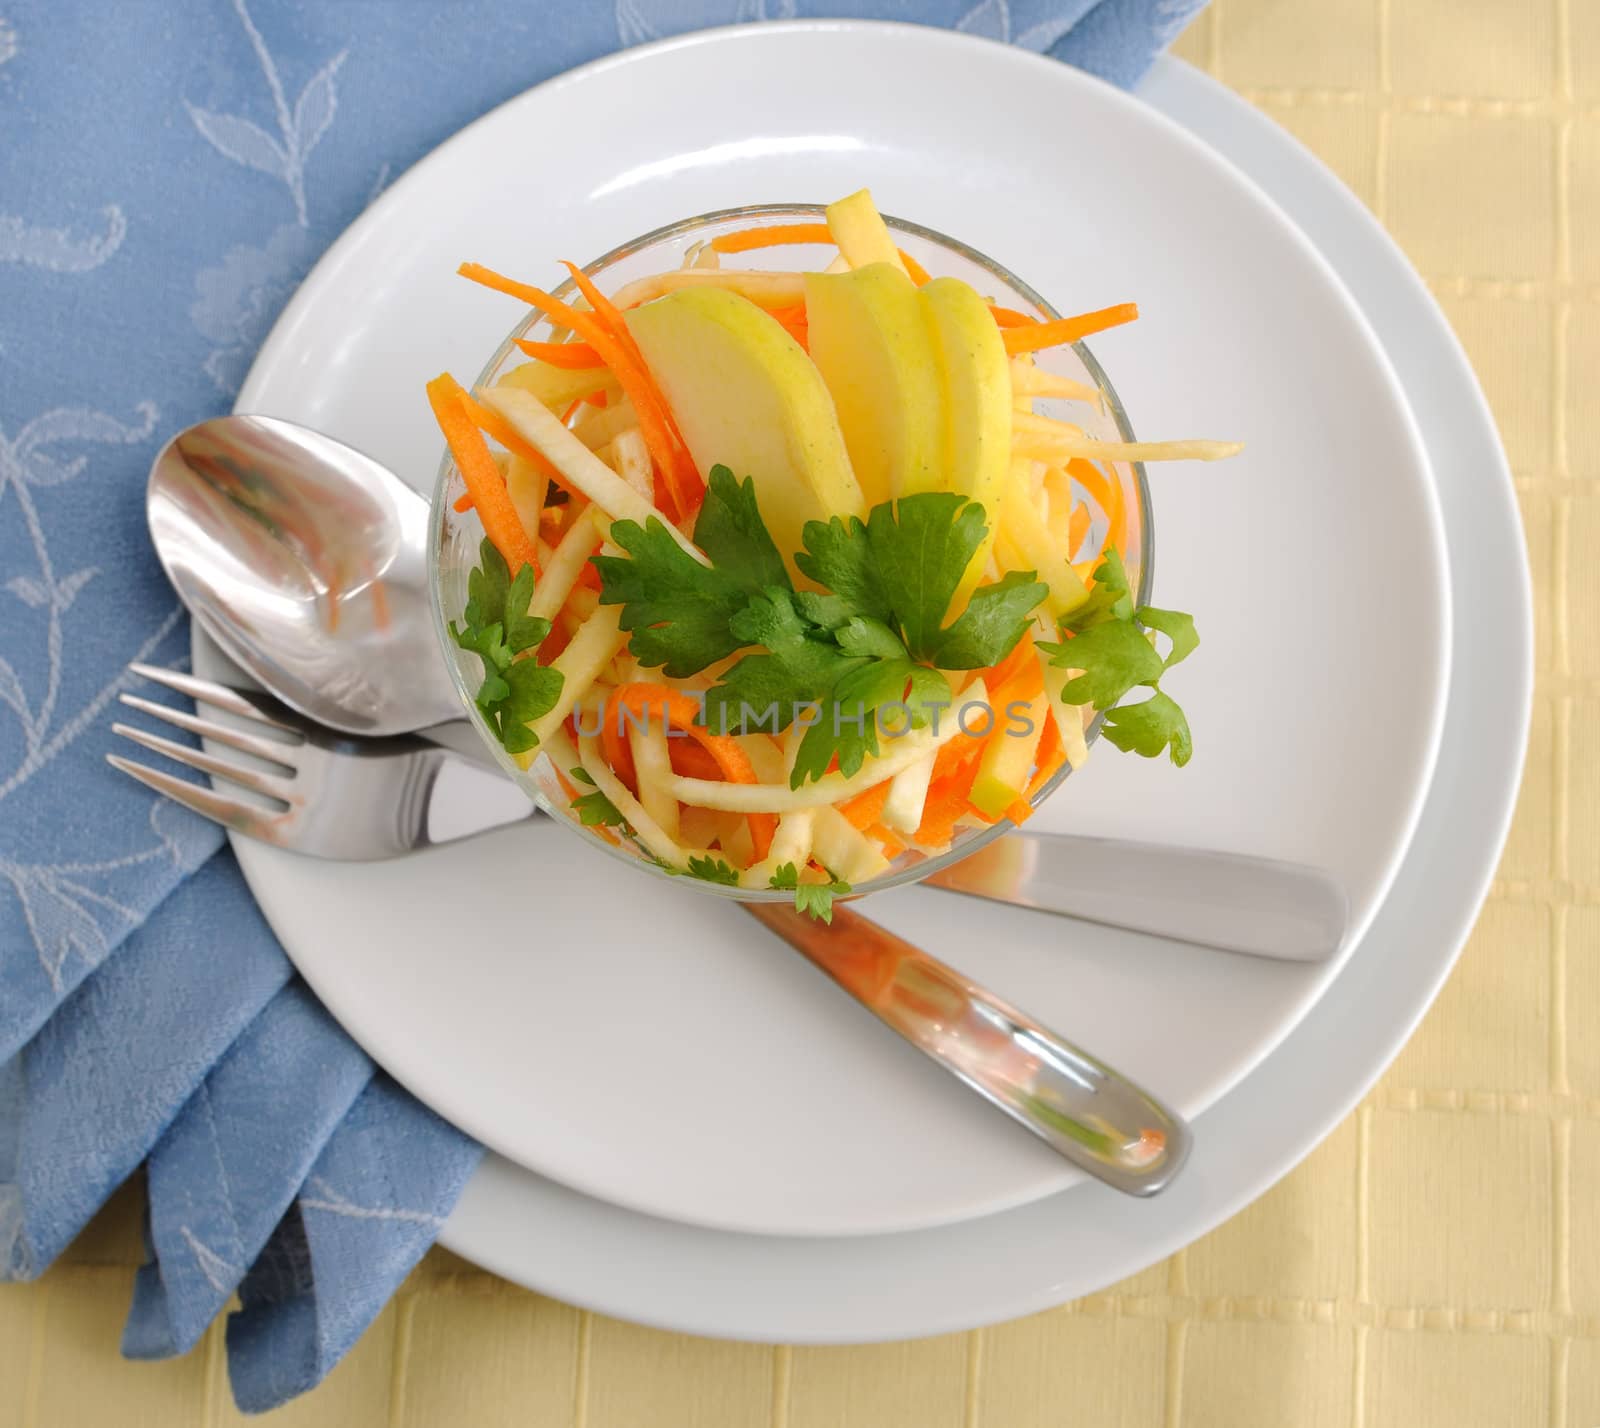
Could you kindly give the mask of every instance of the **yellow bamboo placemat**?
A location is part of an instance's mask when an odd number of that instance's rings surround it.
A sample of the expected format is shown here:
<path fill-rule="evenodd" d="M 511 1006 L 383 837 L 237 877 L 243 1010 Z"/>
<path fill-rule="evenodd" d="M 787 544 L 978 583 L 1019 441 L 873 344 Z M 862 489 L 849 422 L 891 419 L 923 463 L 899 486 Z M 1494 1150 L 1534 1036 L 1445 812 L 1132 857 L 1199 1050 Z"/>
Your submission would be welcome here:
<path fill-rule="evenodd" d="M 527 1428 L 1045 1428 L 1045 1424 L 1147 1428 L 1600 1428 L 1600 831 L 1600 402 L 1600 97 L 1600 0 L 1215 0 L 1177 48 L 1281 121 L 1339 172 L 1407 248 L 1465 342 L 1501 422 L 1527 527 L 1536 588 L 1538 693 L 1526 779 L 1514 830 L 1481 924 L 1436 1007 L 1376 1092 L 1299 1170 L 1242 1215 L 1166 1263 L 1075 1305 L 996 1328 L 903 1345 L 824 1350 L 735 1345 L 644 1330 L 528 1294 L 435 1250 L 325 1386 L 275 1416 L 284 1427 Z M 137 1197 L 124 1191 L 41 1283 L 0 1288 L 0 1428 L 185 1428 L 234 1422 L 217 1325 L 193 1355 L 167 1364 L 128 1364 L 115 1355 L 139 1249 Z"/>

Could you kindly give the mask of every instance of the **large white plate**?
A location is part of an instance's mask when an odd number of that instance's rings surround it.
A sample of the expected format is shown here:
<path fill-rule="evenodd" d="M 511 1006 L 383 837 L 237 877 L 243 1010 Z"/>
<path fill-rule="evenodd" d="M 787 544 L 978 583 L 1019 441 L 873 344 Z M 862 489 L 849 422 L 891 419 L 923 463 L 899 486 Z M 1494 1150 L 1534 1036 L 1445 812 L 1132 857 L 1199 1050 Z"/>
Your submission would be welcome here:
<path fill-rule="evenodd" d="M 1399 1050 L 1447 976 L 1489 886 L 1513 808 L 1527 734 L 1532 685 L 1531 596 L 1516 503 L 1495 428 L 1469 365 L 1442 314 L 1395 245 L 1337 179 L 1283 130 L 1199 72 L 1166 58 L 1140 89 L 1140 96 L 1255 176 L 1316 242 L 1371 318 L 1404 383 L 1436 467 L 1452 474 L 1442 503 L 1450 551 L 1466 553 L 1451 569 L 1458 628 L 1472 633 L 1457 644 L 1438 768 L 1415 838 L 1388 899 L 1336 984 L 1284 1043 L 1199 1122 L 1199 1146 L 1182 1179 L 1157 1201 L 1137 1205 L 1087 1185 L 1019 1210 L 916 1234 L 804 1241 L 716 1233 L 628 1214 L 492 1158 L 470 1184 L 440 1242 L 519 1283 L 604 1312 L 695 1333 L 795 1342 L 852 1342 L 940 1333 L 1016 1317 L 1104 1287 L 1179 1249 L 1234 1214 L 1290 1169 L 1345 1116 Z"/>
<path fill-rule="evenodd" d="M 1424 453 L 1388 362 L 1330 269 L 1274 205 L 1214 153 L 1137 101 L 1075 71 L 1020 51 L 929 29 L 824 25 L 720 31 L 606 60 L 515 99 L 453 139 L 394 186 L 319 263 L 263 348 L 239 405 L 308 422 L 367 450 L 422 486 L 440 445 L 419 392 L 441 366 L 473 374 L 518 309 L 451 276 L 464 256 L 523 272 L 561 254 L 590 255 L 669 219 L 738 202 L 828 198 L 870 180 L 885 208 L 954 233 L 995 255 L 1067 310 L 1138 296 L 1145 320 L 1096 344 L 1142 434 L 1242 436 L 1250 450 L 1230 467 L 1156 470 L 1157 600 L 1197 611 L 1205 643 L 1179 682 L 1200 751 L 1184 772 L 1102 751 L 1039 823 L 1302 859 L 1332 868 L 1350 890 L 1357 935 L 1374 913 L 1405 849 L 1434 758 L 1448 650 L 1442 535 Z M 394 1075 L 449 1118 L 524 1165 L 621 1206 L 723 1229 L 796 1234 L 878 1233 L 952 1222 L 1035 1200 L 1072 1182 L 1064 1164 L 897 1041 L 728 905 L 635 878 L 544 825 L 388 866 L 321 866 L 253 845 L 238 849 L 257 896 L 294 960 L 336 1016 Z M 873 899 L 870 910 L 1196 1115 L 1248 1072 L 1314 1002 L 1336 970 L 1231 958 L 909 889 Z M 949 106 L 947 92 L 1004 96 L 1004 104 Z M 815 74 L 832 76 L 825 117 L 815 107 Z"/>

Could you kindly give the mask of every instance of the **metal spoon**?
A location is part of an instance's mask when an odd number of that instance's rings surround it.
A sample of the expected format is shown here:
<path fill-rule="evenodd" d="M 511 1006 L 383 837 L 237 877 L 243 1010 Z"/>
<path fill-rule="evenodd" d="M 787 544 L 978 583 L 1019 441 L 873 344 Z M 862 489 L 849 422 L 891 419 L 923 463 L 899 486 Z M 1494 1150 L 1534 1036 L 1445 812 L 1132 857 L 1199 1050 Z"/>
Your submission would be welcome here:
<path fill-rule="evenodd" d="M 153 463 L 147 491 L 147 517 L 158 557 L 183 603 L 227 655 L 285 702 L 315 721 L 343 732 L 372 736 L 409 733 L 461 718 L 461 706 L 441 660 L 434 656 L 426 570 L 428 504 L 385 467 L 351 447 L 296 424 L 267 417 L 234 415 L 201 422 L 168 441 Z"/>
<path fill-rule="evenodd" d="M 184 603 L 227 654 L 267 689 L 312 720 L 343 732 L 373 736 L 421 732 L 489 768 L 496 767 L 467 723 L 434 642 L 426 581 L 427 502 L 382 464 L 341 442 L 286 420 L 235 414 L 202 422 L 171 439 L 153 462 L 147 496 L 150 529 L 159 558 Z M 1346 897 L 1337 882 L 1318 869 L 1261 858 L 1018 830 L 927 879 L 927 886 L 1277 960 L 1317 961 L 1337 951 L 1347 922 Z"/>

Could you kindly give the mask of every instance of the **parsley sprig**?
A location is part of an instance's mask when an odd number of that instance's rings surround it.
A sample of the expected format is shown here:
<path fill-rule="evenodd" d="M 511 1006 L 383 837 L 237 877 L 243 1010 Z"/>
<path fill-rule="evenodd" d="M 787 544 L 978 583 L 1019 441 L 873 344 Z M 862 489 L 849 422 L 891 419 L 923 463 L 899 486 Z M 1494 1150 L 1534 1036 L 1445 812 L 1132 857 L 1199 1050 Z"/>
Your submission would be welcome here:
<path fill-rule="evenodd" d="M 572 798 L 569 805 L 578 814 L 581 825 L 587 827 L 599 826 L 616 827 L 631 835 L 633 830 L 616 806 L 605 794 L 596 788 L 593 776 L 581 766 L 575 766 L 569 771 L 573 781 L 589 786 L 592 791 Z"/>
<path fill-rule="evenodd" d="M 964 612 L 947 626 L 943 622 L 968 566 L 988 534 L 982 506 L 954 493 L 925 492 L 875 507 L 866 518 L 807 523 L 794 565 L 821 589 L 798 591 L 760 516 L 752 480 L 738 481 L 727 467 L 714 467 L 693 536 L 712 564 L 703 567 L 679 546 L 659 521 L 614 523 L 611 539 L 629 555 L 593 558 L 602 580 L 601 603 L 622 604 L 621 626 L 631 632 L 634 657 L 676 678 L 694 674 L 740 650 L 748 650 L 706 694 L 703 720 L 716 732 L 787 729 L 798 717 L 811 721 L 797 751 L 790 786 L 821 777 L 835 765 L 848 777 L 879 752 L 879 731 L 893 720 L 920 727 L 936 706 L 949 706 L 949 687 L 938 670 L 984 668 L 1004 658 L 1026 631 L 1029 614 L 1048 592 L 1031 572 L 1015 572 L 974 592 Z"/>
<path fill-rule="evenodd" d="M 1119 749 L 1154 758 L 1167 749 L 1174 765 L 1185 766 L 1192 754 L 1192 736 L 1182 708 L 1158 686 L 1164 673 L 1192 653 L 1199 641 L 1191 615 L 1150 606 L 1134 607 L 1125 567 L 1116 549 L 1109 549 L 1094 572 L 1090 599 L 1062 622 L 1063 642 L 1038 644 L 1055 666 L 1080 671 L 1061 688 L 1064 703 L 1090 706 L 1106 713 L 1104 736 Z M 1133 689 L 1143 686 L 1153 691 L 1148 699 L 1131 706 L 1120 703 Z M 1167 637 L 1167 655 L 1161 656 L 1146 629 Z"/>
<path fill-rule="evenodd" d="M 551 631 L 549 620 L 527 614 L 536 583 L 532 567 L 524 564 L 513 579 L 506 562 L 490 539 L 482 540 L 479 565 L 468 574 L 468 598 L 461 625 L 451 621 L 450 630 L 458 645 L 479 655 L 485 673 L 475 703 L 508 752 L 515 754 L 532 750 L 539 742 L 528 726 L 554 706 L 564 683 L 562 672 L 539 665 L 536 657 L 517 658 L 541 644 Z"/>
<path fill-rule="evenodd" d="M 834 877 L 830 871 L 827 883 L 801 881 L 796 865 L 791 862 L 779 866 L 769 878 L 769 888 L 795 892 L 795 907 L 798 912 L 831 924 L 833 915 L 833 903 L 835 896 L 850 893 L 851 885 Z"/>

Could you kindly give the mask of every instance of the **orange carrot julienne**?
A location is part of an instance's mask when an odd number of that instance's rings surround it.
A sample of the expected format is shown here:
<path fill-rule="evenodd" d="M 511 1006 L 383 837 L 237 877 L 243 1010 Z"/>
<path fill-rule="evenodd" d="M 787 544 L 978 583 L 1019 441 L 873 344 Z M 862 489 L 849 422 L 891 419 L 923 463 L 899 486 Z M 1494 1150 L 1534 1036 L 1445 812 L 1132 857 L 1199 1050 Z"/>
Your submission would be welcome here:
<path fill-rule="evenodd" d="M 1069 475 L 1083 487 L 1101 508 L 1107 518 L 1108 526 L 1102 551 L 1109 546 L 1121 552 L 1125 548 L 1127 513 L 1120 486 L 1114 475 L 1104 474 L 1091 462 L 1083 458 L 1072 458 L 1065 467 Z"/>
<path fill-rule="evenodd" d="M 696 503 L 702 483 L 697 469 L 673 426 L 666 405 L 646 367 L 638 363 L 595 314 L 578 311 L 542 289 L 510 279 L 479 264 L 463 263 L 458 270 L 462 276 L 532 305 L 555 322 L 571 329 L 602 355 L 637 410 L 642 435 L 664 475 L 678 510 L 668 513 L 680 517 Z"/>
<path fill-rule="evenodd" d="M 927 284 L 931 279 L 929 274 L 915 258 L 903 249 L 897 251 L 903 265 L 915 285 L 919 287 Z"/>
<path fill-rule="evenodd" d="M 1038 319 L 1016 310 L 997 305 L 991 304 L 989 309 L 997 325 L 1003 328 L 1019 327 L 1037 324 Z"/>
<path fill-rule="evenodd" d="M 904 851 L 905 845 L 898 835 L 881 823 L 873 823 L 863 831 L 881 844 L 884 855 L 892 860 Z"/>
<path fill-rule="evenodd" d="M 518 338 L 514 344 L 527 355 L 553 366 L 568 370 L 598 368 L 605 366 L 603 358 L 589 344 L 581 342 L 552 342 Z"/>
<path fill-rule="evenodd" d="M 626 347 L 632 356 L 642 364 L 642 356 L 619 310 L 598 288 L 584 271 L 570 261 L 563 260 L 563 264 L 568 270 L 575 284 L 590 304 L 596 315 Z"/>
<path fill-rule="evenodd" d="M 1139 316 L 1137 304 L 1125 303 L 1084 314 L 1025 326 L 1009 327 L 1002 332 L 1007 353 L 1015 355 L 1074 342 L 1098 332 L 1135 320 Z"/>
<path fill-rule="evenodd" d="M 442 374 L 426 385 L 429 401 L 489 539 L 493 542 L 513 573 L 526 564 L 539 571 L 537 548 L 520 522 L 503 477 L 466 404 L 470 399 L 451 375 Z"/>
<path fill-rule="evenodd" d="M 461 400 L 467 412 L 482 430 L 508 450 L 533 464 L 547 479 L 572 495 L 572 490 L 565 477 L 541 451 L 523 438 L 505 417 L 495 410 L 480 402 L 470 394 L 463 391 Z"/>
<path fill-rule="evenodd" d="M 1004 811 L 1004 816 L 1014 824 L 1020 826 L 1030 818 L 1034 811 L 1031 803 L 1025 798 L 1020 798 L 1013 801 Z"/>
<path fill-rule="evenodd" d="M 1035 756 L 1036 770 L 1025 791 L 1025 798 L 1030 802 L 1067 760 L 1056 718 L 1052 716 L 1047 718 Z M 1068 717 L 1077 717 L 1075 713 Z"/>
<path fill-rule="evenodd" d="M 634 793 L 638 792 L 637 775 L 630 742 L 625 735 L 619 710 L 615 710 L 608 700 L 601 723 L 601 738 L 604 757 L 622 782 Z"/>
<path fill-rule="evenodd" d="M 1070 558 L 1081 548 L 1089 532 L 1091 524 L 1091 517 L 1086 505 L 1080 502 L 1074 505 L 1069 515 L 1067 546 Z"/>
<path fill-rule="evenodd" d="M 754 783 L 758 781 L 748 755 L 732 736 L 717 734 L 697 724 L 701 706 L 692 697 L 668 686 L 646 682 L 635 682 L 618 686 L 612 693 L 608 706 L 614 701 L 623 708 L 645 717 L 654 714 L 682 729 L 715 759 L 727 782 Z M 756 861 L 767 856 L 777 825 L 777 816 L 769 813 L 749 813 L 748 819 Z"/>
<path fill-rule="evenodd" d="M 674 773 L 684 777 L 714 780 L 721 777 L 721 769 L 712 756 L 703 748 L 691 740 L 675 739 L 669 741 L 669 757 Z"/>
<path fill-rule="evenodd" d="M 792 223 L 750 228 L 719 235 L 711 240 L 710 248 L 719 253 L 735 253 L 773 246 L 801 244 L 833 244 L 833 239 L 826 223 Z"/>
<path fill-rule="evenodd" d="M 464 492 L 453 504 L 453 509 L 459 513 L 464 513 L 473 508 L 473 501 L 470 492 Z"/>
<path fill-rule="evenodd" d="M 857 830 L 863 830 L 879 820 L 890 790 L 891 780 L 884 780 L 838 805 L 838 810 Z"/>

